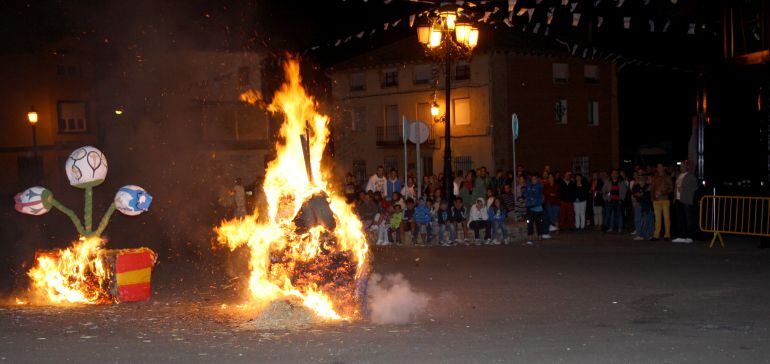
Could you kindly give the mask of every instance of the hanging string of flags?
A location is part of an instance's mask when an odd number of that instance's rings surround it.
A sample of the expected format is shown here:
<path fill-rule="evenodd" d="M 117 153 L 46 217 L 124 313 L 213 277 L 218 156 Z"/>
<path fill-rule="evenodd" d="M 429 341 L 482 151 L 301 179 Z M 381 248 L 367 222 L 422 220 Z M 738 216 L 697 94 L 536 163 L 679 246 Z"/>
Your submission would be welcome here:
<path fill-rule="evenodd" d="M 430 8 L 382 23 L 381 28 L 376 26 L 368 30 L 362 30 L 326 43 L 310 47 L 305 53 L 323 48 L 338 47 L 356 39 L 363 40 L 365 36 L 372 38 L 379 32 L 385 32 L 395 29 L 404 21 L 412 29 L 418 19 L 437 12 L 439 7 L 455 4 L 464 18 L 475 23 L 482 23 L 495 29 L 502 25 L 512 29 L 520 28 L 522 32 L 552 36 L 551 29 L 557 24 L 563 23 L 574 28 L 589 28 L 598 32 L 606 31 L 611 32 L 621 28 L 625 31 L 631 31 L 655 33 L 669 33 L 674 23 L 683 25 L 675 27 L 680 33 L 693 36 L 716 28 L 692 16 L 675 18 L 675 14 L 687 13 L 677 7 L 684 6 L 676 0 L 589 0 L 562 0 L 558 1 L 530 0 L 507 0 L 507 6 L 501 7 L 506 1 L 483 0 L 479 1 L 468 1 L 462 0 L 447 1 L 409 0 L 416 4 L 424 4 Z M 557 33 L 554 41 L 564 45 L 571 55 L 603 61 L 613 61 L 617 63 L 619 71 L 628 65 L 664 67 L 676 70 L 681 69 L 632 58 L 627 58 L 619 54 L 562 40 Z M 392 0 L 382 0 L 383 5 L 390 5 Z M 375 3 L 375 0 L 360 0 L 366 3 Z"/>

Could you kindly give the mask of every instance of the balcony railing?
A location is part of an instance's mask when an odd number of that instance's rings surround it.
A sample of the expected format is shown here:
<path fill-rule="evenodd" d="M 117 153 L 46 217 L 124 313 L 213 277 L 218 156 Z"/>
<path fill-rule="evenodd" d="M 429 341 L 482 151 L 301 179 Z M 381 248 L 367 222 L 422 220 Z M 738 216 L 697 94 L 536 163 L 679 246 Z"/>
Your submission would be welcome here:
<path fill-rule="evenodd" d="M 402 133 L 402 125 L 393 125 L 391 126 L 382 126 L 376 128 L 376 145 L 379 147 L 403 146 Z M 429 148 L 434 147 L 436 142 L 434 126 L 428 125 L 429 135 L 428 133 L 428 138 L 421 146 Z"/>

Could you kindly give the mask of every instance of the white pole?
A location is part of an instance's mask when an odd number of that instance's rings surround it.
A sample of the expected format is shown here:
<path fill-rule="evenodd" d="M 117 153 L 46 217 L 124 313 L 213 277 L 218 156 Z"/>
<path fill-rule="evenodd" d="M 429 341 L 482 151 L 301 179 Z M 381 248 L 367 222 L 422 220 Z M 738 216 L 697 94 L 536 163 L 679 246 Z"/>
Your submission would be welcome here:
<path fill-rule="evenodd" d="M 418 200 L 421 196 L 421 164 L 420 160 L 421 158 L 420 151 L 420 147 L 421 129 L 418 124 L 414 124 L 416 129 L 417 135 L 415 140 L 417 141 L 416 146 L 416 152 L 417 184 L 417 194 Z"/>
<path fill-rule="evenodd" d="M 407 144 L 408 142 L 407 119 L 404 114 L 402 117 L 402 137 L 404 145 L 404 183 L 403 185 L 405 188 L 408 184 L 408 148 Z M 401 193 L 401 191 L 398 192 Z"/>
<path fill-rule="evenodd" d="M 513 168 L 513 176 L 514 174 L 513 183 L 513 193 L 515 198 L 518 192 L 517 187 L 517 178 L 516 149 L 516 136 L 515 123 L 514 119 L 515 117 L 515 113 L 512 117 L 512 146 Z M 514 220 L 518 221 L 517 211 L 514 203 Z"/>

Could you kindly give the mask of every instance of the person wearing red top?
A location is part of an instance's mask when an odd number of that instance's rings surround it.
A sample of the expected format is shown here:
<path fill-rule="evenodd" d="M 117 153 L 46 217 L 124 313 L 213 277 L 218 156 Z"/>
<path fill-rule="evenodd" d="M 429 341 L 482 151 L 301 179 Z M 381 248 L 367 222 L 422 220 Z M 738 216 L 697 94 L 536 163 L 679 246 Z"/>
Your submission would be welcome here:
<path fill-rule="evenodd" d="M 554 175 L 548 174 L 543 180 L 544 205 L 546 213 L 547 226 L 550 226 L 548 231 L 557 231 L 558 227 L 560 211 L 560 204 L 561 204 L 559 184 L 555 182 Z"/>

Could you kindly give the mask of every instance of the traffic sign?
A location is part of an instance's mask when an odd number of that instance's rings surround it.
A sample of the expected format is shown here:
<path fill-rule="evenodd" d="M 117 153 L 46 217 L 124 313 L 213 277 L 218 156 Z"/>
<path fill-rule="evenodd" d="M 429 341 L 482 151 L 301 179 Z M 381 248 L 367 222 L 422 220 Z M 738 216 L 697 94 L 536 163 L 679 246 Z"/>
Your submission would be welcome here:
<path fill-rule="evenodd" d="M 423 122 L 419 121 L 415 121 L 409 125 L 408 137 L 411 142 L 417 144 L 421 144 L 426 142 L 428 138 L 429 134 L 429 130 L 427 125 Z"/>

